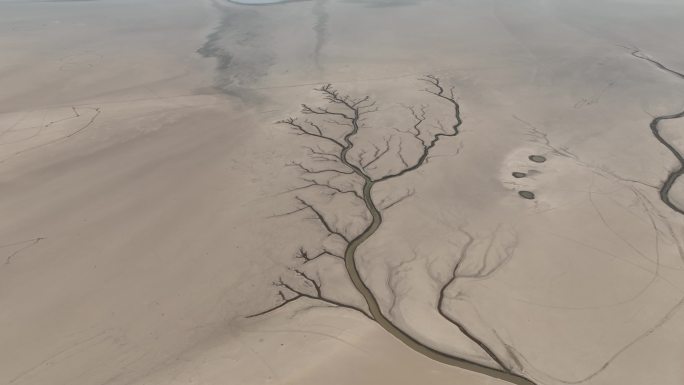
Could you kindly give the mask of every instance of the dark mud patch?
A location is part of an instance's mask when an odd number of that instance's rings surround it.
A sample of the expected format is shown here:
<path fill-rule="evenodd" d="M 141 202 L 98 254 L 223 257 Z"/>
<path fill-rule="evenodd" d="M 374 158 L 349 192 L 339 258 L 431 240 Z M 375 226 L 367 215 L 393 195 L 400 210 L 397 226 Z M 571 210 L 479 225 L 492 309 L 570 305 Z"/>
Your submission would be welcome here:
<path fill-rule="evenodd" d="M 534 193 L 529 191 L 519 191 L 518 193 L 521 197 L 525 199 L 532 200 L 536 197 Z"/>

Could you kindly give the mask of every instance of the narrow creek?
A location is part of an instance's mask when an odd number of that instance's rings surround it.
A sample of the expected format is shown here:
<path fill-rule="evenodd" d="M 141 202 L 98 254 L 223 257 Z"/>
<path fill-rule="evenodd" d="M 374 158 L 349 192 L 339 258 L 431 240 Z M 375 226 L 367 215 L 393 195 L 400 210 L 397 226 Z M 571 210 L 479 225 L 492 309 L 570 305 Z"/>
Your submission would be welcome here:
<path fill-rule="evenodd" d="M 684 117 L 684 109 L 680 112 L 666 115 L 657 116 L 650 122 L 650 128 L 655 138 L 673 154 L 679 163 L 678 167 L 671 171 L 662 185 L 659 192 L 661 200 L 669 207 L 677 213 L 684 215 L 684 210 L 673 203 L 670 197 L 670 191 L 675 183 L 684 173 L 684 157 L 676 147 L 664 139 L 660 131 L 659 124 L 663 121 L 677 119 Z M 644 55 L 639 50 L 635 50 L 630 54 L 639 59 L 649 62 L 658 68 L 679 78 L 684 80 L 684 74 L 676 71 L 653 59 Z"/>
<path fill-rule="evenodd" d="M 406 168 L 395 174 L 387 175 L 379 179 L 373 179 L 366 173 L 347 158 L 347 154 L 354 146 L 351 138 L 358 133 L 359 128 L 358 124 L 359 116 L 357 111 L 352 120 L 352 130 L 344 138 L 344 147 L 340 155 L 341 161 L 364 180 L 362 198 L 372 218 L 367 227 L 357 236 L 350 241 L 345 251 L 344 256 L 345 267 L 349 276 L 355 287 L 364 298 L 369 308 L 370 313 L 374 320 L 384 329 L 413 350 L 436 361 L 446 364 L 482 374 L 518 385 L 537 385 L 528 379 L 512 372 L 502 365 L 501 360 L 493 359 L 503 367 L 499 368 L 491 367 L 456 356 L 441 352 L 419 341 L 390 321 L 383 313 L 375 296 L 363 280 L 356 263 L 356 250 L 376 232 L 382 223 L 383 218 L 372 197 L 372 189 L 377 183 L 400 176 L 423 165 L 430 151 L 437 143 L 441 137 L 453 137 L 458 135 L 462 121 L 460 113 L 460 106 L 452 99 L 455 110 L 456 124 L 452 127 L 454 132 L 437 134 L 429 144 L 425 146 L 423 153 L 414 166 Z M 488 348 L 483 343 L 476 339 L 461 327 L 457 325 L 466 336 L 470 338 L 487 352 L 489 352 Z M 444 91 L 440 87 L 440 94 Z"/>

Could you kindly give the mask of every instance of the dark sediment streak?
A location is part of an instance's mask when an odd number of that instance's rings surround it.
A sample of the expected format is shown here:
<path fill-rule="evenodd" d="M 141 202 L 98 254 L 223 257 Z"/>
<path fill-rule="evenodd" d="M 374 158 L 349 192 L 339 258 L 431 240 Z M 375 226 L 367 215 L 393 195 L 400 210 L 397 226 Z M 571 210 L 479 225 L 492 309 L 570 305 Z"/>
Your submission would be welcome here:
<path fill-rule="evenodd" d="M 327 41 L 328 35 L 328 21 L 329 17 L 326 11 L 326 4 L 327 0 L 317 0 L 312 10 L 313 13 L 316 18 L 316 22 L 313 28 L 315 33 L 316 41 L 313 55 L 316 66 L 320 71 L 322 68 L 320 61 L 320 55 L 323 48 Z"/>

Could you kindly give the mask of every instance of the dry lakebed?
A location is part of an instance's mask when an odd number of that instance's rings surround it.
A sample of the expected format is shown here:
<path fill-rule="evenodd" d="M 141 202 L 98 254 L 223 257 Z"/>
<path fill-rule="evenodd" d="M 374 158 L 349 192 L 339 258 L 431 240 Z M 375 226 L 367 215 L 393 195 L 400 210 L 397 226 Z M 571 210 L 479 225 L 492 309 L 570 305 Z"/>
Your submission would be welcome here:
<path fill-rule="evenodd" d="M 684 383 L 684 53 L 684 3 L 680 0 L 253 0 L 0 0 L 0 355 L 0 385 L 259 385 L 263 384 L 474 385 L 680 385 Z"/>

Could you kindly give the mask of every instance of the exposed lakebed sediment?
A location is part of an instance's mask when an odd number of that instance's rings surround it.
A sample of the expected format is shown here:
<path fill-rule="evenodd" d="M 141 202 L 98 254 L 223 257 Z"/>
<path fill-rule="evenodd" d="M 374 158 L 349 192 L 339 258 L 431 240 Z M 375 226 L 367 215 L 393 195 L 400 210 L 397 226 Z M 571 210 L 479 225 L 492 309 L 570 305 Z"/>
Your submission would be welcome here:
<path fill-rule="evenodd" d="M 670 196 L 670 192 L 673 186 L 680 176 L 684 174 L 684 155 L 672 144 L 665 139 L 661 134 L 659 124 L 663 121 L 678 119 L 684 117 L 684 109 L 680 112 L 664 115 L 654 117 L 649 126 L 655 138 L 673 154 L 680 165 L 670 172 L 665 180 L 662 184 L 659 192 L 661 200 L 670 208 L 680 214 L 684 214 L 684 210 L 673 203 Z M 679 78 L 684 80 L 684 74 L 668 67 L 656 60 L 642 54 L 640 50 L 635 50 L 630 54 L 635 57 L 649 62 L 658 68 Z"/>

